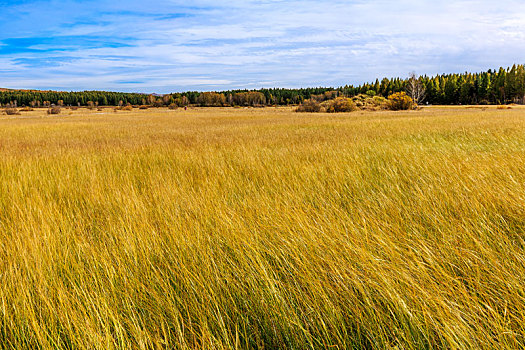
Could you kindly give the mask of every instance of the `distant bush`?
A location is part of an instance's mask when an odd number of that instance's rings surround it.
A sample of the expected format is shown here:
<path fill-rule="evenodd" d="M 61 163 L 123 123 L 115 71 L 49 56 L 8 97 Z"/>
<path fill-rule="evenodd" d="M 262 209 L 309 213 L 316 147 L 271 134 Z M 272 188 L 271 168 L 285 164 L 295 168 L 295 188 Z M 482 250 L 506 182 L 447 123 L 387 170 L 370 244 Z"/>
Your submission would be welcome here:
<path fill-rule="evenodd" d="M 146 105 L 142 105 L 138 108 L 142 110 L 147 110 L 149 107 Z"/>
<path fill-rule="evenodd" d="M 174 103 L 171 103 L 168 107 L 169 109 L 174 110 L 178 109 L 178 105 Z"/>
<path fill-rule="evenodd" d="M 375 96 L 370 100 L 372 100 L 371 103 L 377 107 L 378 107 L 381 109 L 385 109 L 387 106 L 388 100 L 385 98 L 381 96 Z"/>
<path fill-rule="evenodd" d="M 34 109 L 30 107 L 22 107 L 24 108 L 20 109 L 20 111 L 26 112 L 33 111 Z"/>
<path fill-rule="evenodd" d="M 352 99 L 356 106 L 360 109 L 368 111 L 375 111 L 385 109 L 387 108 L 387 99 L 381 96 L 373 96 L 362 94 L 360 94 L 352 98 Z"/>
<path fill-rule="evenodd" d="M 410 97 L 404 92 L 398 92 L 400 93 L 395 93 L 389 96 L 388 99 L 388 105 L 387 105 L 389 109 L 394 111 L 403 110 L 408 110 L 413 109 L 415 105 L 414 102 L 411 97 Z"/>
<path fill-rule="evenodd" d="M 15 108 L 9 107 L 4 110 L 4 112 L 8 115 L 18 115 L 20 114 L 17 108 Z"/>
<path fill-rule="evenodd" d="M 61 107 L 59 106 L 54 106 L 52 107 L 47 110 L 47 114 L 54 115 L 56 115 L 61 113 Z"/>
<path fill-rule="evenodd" d="M 343 97 L 337 97 L 337 98 L 329 100 L 319 103 L 317 98 L 304 101 L 296 110 L 296 112 L 308 112 L 313 113 L 322 112 L 333 113 L 350 112 L 354 111 L 358 109 L 352 99 Z"/>
<path fill-rule="evenodd" d="M 327 113 L 332 113 L 351 112 L 357 110 L 357 108 L 353 101 L 351 99 L 343 97 L 339 97 L 335 99 L 323 102 L 321 106 L 325 109 Z"/>
<path fill-rule="evenodd" d="M 74 111 L 78 110 L 79 107 L 75 106 L 73 106 L 69 108 Z"/>
<path fill-rule="evenodd" d="M 296 112 L 304 112 L 317 113 L 321 111 L 321 105 L 317 102 L 315 100 L 309 99 L 311 100 L 305 100 L 296 110 Z"/>
<path fill-rule="evenodd" d="M 130 105 L 127 105 L 127 106 L 120 108 L 124 111 L 132 111 L 133 109 L 134 108 Z"/>

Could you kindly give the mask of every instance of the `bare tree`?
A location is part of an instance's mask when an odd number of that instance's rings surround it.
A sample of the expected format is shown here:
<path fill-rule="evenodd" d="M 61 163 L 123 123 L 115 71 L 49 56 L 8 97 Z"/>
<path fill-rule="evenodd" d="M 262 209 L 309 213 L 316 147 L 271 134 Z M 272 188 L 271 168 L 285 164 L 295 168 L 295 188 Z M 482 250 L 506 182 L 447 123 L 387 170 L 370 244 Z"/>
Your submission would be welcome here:
<path fill-rule="evenodd" d="M 416 104 L 421 104 L 424 100 L 426 96 L 426 90 L 420 78 L 416 74 L 415 72 L 410 72 L 408 81 L 406 89 L 408 94 Z"/>

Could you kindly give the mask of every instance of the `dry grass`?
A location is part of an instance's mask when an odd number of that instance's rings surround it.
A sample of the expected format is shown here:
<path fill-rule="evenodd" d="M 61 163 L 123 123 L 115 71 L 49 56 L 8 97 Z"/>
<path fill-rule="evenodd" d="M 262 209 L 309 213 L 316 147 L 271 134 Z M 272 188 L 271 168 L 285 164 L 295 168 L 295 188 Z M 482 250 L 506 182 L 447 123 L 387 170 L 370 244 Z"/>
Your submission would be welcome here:
<path fill-rule="evenodd" d="M 0 117 L 0 343 L 3 348 L 73 348 L 96 349 L 135 348 L 404 348 L 516 349 L 525 347 L 525 109 L 499 110 L 495 107 L 485 111 L 449 107 L 407 112 L 358 112 L 336 115 L 297 114 L 288 109 L 206 109 L 169 111 L 165 109 L 104 114 L 82 109 L 67 117 L 42 116 L 46 111 L 29 112 L 18 118 Z"/>
<path fill-rule="evenodd" d="M 4 109 L 4 113 L 7 115 L 20 115 L 20 111 L 16 108 L 10 107 L 8 107 Z"/>
<path fill-rule="evenodd" d="M 52 107 L 47 110 L 47 114 L 54 114 L 52 115 L 60 114 L 61 112 L 61 107 L 59 106 L 54 106 Z"/>

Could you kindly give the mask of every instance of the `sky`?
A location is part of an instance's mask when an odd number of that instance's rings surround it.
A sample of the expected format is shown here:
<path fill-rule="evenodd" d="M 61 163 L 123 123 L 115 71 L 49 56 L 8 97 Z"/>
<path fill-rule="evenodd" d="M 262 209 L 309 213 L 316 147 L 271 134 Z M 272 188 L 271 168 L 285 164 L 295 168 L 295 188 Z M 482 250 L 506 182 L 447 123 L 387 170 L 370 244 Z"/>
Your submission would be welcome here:
<path fill-rule="evenodd" d="M 525 6 L 522 0 L 479 1 L 373 0 L 262 0 L 196 1 L 166 0 L 151 1 L 133 0 L 28 0 L 8 1 L 0 0 L 0 87 L 9 88 L 69 90 L 101 90 L 166 93 L 193 90 L 201 91 L 235 89 L 255 89 L 265 87 L 304 87 L 356 85 L 384 77 L 405 77 L 413 71 L 419 74 L 458 73 L 469 71 L 481 71 L 525 63 Z"/>

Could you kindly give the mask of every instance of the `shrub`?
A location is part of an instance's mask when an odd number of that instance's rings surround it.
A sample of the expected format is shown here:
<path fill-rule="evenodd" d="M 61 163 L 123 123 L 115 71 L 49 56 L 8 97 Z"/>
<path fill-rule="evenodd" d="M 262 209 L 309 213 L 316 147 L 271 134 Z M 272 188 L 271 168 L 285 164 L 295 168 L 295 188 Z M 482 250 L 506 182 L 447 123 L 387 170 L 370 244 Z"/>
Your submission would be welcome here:
<path fill-rule="evenodd" d="M 69 108 L 74 111 L 78 110 L 78 107 L 77 106 L 73 106 Z"/>
<path fill-rule="evenodd" d="M 401 110 L 406 110 L 413 109 L 415 105 L 414 102 L 411 97 L 410 97 L 404 92 L 398 92 L 400 93 L 395 93 L 389 96 L 388 99 L 388 107 L 389 109 L 394 111 Z"/>
<path fill-rule="evenodd" d="M 61 107 L 59 106 L 54 106 L 52 107 L 47 110 L 47 114 L 48 114 L 52 115 L 50 114 L 56 115 L 61 113 Z"/>
<path fill-rule="evenodd" d="M 146 105 L 141 105 L 139 108 L 139 109 L 144 110 L 148 109 L 149 107 Z"/>
<path fill-rule="evenodd" d="M 34 109 L 30 107 L 25 107 L 20 110 L 21 111 L 26 112 L 33 111 Z"/>
<path fill-rule="evenodd" d="M 372 97 L 368 95 L 364 94 L 360 94 L 352 98 L 352 100 L 358 108 L 363 110 L 370 111 L 375 111 L 387 108 L 387 99 L 381 96 L 376 96 L 378 95 Z"/>
<path fill-rule="evenodd" d="M 8 115 L 18 115 L 20 114 L 17 108 L 16 108 L 9 107 L 5 109 L 5 113 Z"/>
<path fill-rule="evenodd" d="M 373 103 L 375 103 L 377 105 L 384 105 L 387 101 L 387 99 L 381 96 L 374 96 L 372 99 Z"/>
<path fill-rule="evenodd" d="M 127 111 L 132 111 L 133 109 L 134 108 L 130 105 L 126 105 L 128 106 L 122 107 L 122 110 Z"/>
<path fill-rule="evenodd" d="M 317 113 L 321 111 L 321 105 L 317 102 L 315 100 L 309 99 L 311 100 L 305 100 L 296 110 L 296 112 L 306 112 Z"/>
<path fill-rule="evenodd" d="M 172 110 L 174 110 L 178 109 L 178 105 L 174 103 L 171 103 L 168 108 Z"/>
<path fill-rule="evenodd" d="M 381 110 L 387 108 L 388 100 L 381 96 L 373 96 L 375 97 L 365 99 L 363 108 L 364 110 L 375 111 Z"/>
<path fill-rule="evenodd" d="M 336 99 L 324 102 L 323 106 L 326 110 L 326 112 L 331 113 L 351 112 L 356 110 L 357 108 L 353 101 L 351 99 L 343 97 L 338 97 Z"/>
<path fill-rule="evenodd" d="M 332 100 L 328 100 L 320 104 L 314 99 L 306 100 L 295 110 L 298 112 L 309 112 L 313 113 L 320 112 L 336 113 L 343 112 L 351 112 L 357 110 L 356 106 L 352 100 L 348 98 L 343 97 L 339 97 Z"/>

